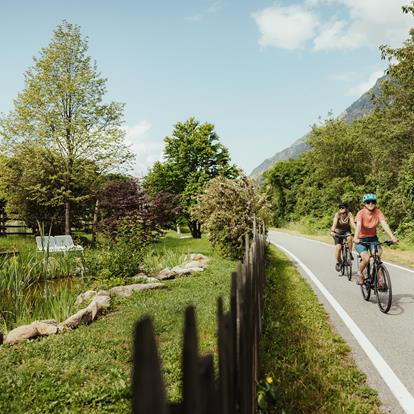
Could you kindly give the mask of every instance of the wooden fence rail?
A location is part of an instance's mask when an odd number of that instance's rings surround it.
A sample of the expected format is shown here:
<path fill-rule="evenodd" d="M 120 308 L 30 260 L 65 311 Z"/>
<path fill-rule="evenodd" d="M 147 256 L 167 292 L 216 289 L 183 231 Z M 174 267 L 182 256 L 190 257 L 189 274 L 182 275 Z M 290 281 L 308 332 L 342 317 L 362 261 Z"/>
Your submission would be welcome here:
<path fill-rule="evenodd" d="M 246 250 L 243 264 L 231 276 L 230 310 L 224 313 L 222 298 L 217 300 L 218 364 L 218 378 L 215 374 L 212 354 L 199 357 L 195 307 L 191 306 L 186 308 L 182 357 L 182 401 L 176 404 L 167 402 L 153 327 L 151 319 L 147 317 L 138 322 L 135 329 L 133 369 L 132 379 L 133 387 L 132 414 L 256 414 L 256 385 L 258 378 L 259 356 L 259 341 L 261 333 L 262 308 L 262 295 L 265 281 L 264 266 L 265 261 L 264 254 L 265 237 L 263 232 L 255 232 L 253 244 L 249 247 L 249 239 L 246 237 Z"/>
<path fill-rule="evenodd" d="M 13 213 L 7 214 L 4 207 L 4 204 L 0 204 L 0 236 L 15 235 L 32 235 L 32 232 L 21 219 L 17 213 Z"/>

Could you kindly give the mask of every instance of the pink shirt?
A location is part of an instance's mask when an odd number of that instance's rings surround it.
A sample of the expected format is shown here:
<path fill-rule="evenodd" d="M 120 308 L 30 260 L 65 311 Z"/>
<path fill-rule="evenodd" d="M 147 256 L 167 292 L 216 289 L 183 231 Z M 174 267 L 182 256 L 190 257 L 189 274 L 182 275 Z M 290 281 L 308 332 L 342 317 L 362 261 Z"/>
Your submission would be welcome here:
<path fill-rule="evenodd" d="M 381 221 L 385 219 L 383 213 L 377 208 L 374 209 L 370 215 L 369 211 L 365 208 L 363 208 L 357 213 L 356 218 L 356 223 L 361 222 L 361 228 L 359 236 L 361 238 L 368 237 L 372 237 L 376 236 L 376 229 L 378 225 Z"/>

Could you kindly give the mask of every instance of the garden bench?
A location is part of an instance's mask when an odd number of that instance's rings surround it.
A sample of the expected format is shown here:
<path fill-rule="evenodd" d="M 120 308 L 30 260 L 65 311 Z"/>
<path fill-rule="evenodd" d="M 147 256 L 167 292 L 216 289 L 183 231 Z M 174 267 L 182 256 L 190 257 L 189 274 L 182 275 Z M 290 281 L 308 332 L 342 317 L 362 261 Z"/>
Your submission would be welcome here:
<path fill-rule="evenodd" d="M 83 252 L 83 247 L 79 245 L 75 245 L 71 236 L 69 235 L 62 235 L 60 236 L 36 236 L 37 252 L 44 252 L 48 251 L 52 253 L 65 253 L 73 251 L 79 251 Z"/>

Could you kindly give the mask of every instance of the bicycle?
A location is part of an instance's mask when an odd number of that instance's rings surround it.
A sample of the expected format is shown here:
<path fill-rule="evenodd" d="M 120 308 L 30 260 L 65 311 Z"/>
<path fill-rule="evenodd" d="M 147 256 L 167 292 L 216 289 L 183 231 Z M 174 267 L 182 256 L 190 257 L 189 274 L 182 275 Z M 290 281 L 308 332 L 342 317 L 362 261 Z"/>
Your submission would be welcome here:
<path fill-rule="evenodd" d="M 383 244 L 390 246 L 395 242 L 388 240 L 382 242 L 376 242 L 372 243 L 360 242 L 359 244 L 369 248 L 370 254 L 370 259 L 367 266 L 366 271 L 367 276 L 361 286 L 361 291 L 363 298 L 367 301 L 369 301 L 371 294 L 371 290 L 375 290 L 373 294 L 377 296 L 377 302 L 381 312 L 386 313 L 389 311 L 392 303 L 392 288 L 390 275 L 387 269 L 381 260 L 379 253 L 379 247 Z M 360 261 L 362 256 L 358 255 Z"/>
<path fill-rule="evenodd" d="M 347 234 L 349 235 L 341 235 L 337 233 L 334 234 L 341 240 L 341 253 L 340 274 L 343 275 L 347 275 L 349 282 L 352 278 L 352 256 L 346 239 L 351 235 Z"/>

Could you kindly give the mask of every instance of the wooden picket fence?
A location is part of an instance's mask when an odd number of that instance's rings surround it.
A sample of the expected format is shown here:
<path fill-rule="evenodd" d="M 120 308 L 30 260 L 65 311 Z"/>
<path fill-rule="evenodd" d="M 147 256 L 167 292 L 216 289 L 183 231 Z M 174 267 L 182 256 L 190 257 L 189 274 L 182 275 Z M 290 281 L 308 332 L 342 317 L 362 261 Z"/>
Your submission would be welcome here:
<path fill-rule="evenodd" d="M 249 241 L 246 237 L 246 249 L 243 263 L 239 265 L 238 271 L 231 274 L 230 310 L 224 313 L 222 297 L 217 302 L 218 356 L 218 376 L 216 375 L 212 355 L 199 356 L 195 309 L 192 305 L 186 308 L 183 346 L 182 351 L 182 402 L 173 404 L 167 402 L 153 327 L 151 319 L 146 317 L 138 322 L 135 329 L 132 383 L 132 414 L 256 414 L 256 385 L 258 378 L 259 356 L 259 341 L 261 333 L 262 309 L 262 296 L 265 280 L 264 266 L 265 262 L 265 239 L 264 230 L 255 232 L 253 243 L 249 247 Z"/>
<path fill-rule="evenodd" d="M 0 199 L 0 236 L 15 235 L 32 235 L 32 232 L 21 219 L 17 213 L 11 213 L 7 214 L 5 207 L 5 202 Z"/>

